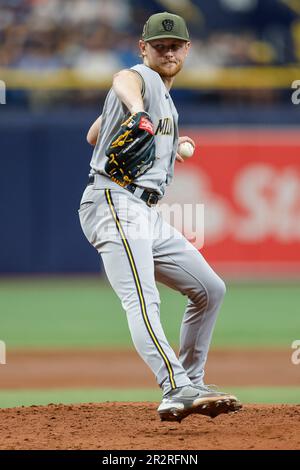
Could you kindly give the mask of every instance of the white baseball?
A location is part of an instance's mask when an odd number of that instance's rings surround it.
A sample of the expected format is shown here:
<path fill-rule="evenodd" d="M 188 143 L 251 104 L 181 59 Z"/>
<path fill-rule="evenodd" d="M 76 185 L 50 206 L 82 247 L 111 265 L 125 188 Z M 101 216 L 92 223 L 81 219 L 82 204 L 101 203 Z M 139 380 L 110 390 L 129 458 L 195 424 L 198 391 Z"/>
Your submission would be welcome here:
<path fill-rule="evenodd" d="M 194 151 L 194 148 L 192 144 L 188 142 L 184 142 L 179 145 L 178 152 L 182 158 L 189 158 L 193 155 Z"/>

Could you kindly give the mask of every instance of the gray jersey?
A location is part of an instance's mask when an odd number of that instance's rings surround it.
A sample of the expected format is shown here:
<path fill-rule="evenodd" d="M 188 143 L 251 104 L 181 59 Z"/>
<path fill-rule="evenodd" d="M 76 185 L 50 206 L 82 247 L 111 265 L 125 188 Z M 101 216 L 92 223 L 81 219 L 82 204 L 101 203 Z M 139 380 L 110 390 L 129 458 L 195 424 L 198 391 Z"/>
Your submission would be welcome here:
<path fill-rule="evenodd" d="M 156 157 L 153 167 L 144 174 L 134 180 L 134 183 L 142 187 L 152 189 L 156 191 L 162 196 L 165 191 L 165 187 L 171 182 L 174 172 L 174 166 L 178 143 L 178 114 L 171 97 L 159 74 L 144 64 L 140 64 L 131 68 L 135 71 L 142 77 L 143 85 L 142 93 L 144 102 L 145 111 L 148 112 L 153 122 L 155 131 Z M 102 114 L 102 123 L 101 128 L 91 161 L 92 174 L 96 172 L 106 174 L 104 169 L 107 158 L 105 154 L 105 150 L 113 136 L 118 130 L 128 111 L 124 104 L 120 101 L 113 89 L 111 89 L 106 98 Z"/>

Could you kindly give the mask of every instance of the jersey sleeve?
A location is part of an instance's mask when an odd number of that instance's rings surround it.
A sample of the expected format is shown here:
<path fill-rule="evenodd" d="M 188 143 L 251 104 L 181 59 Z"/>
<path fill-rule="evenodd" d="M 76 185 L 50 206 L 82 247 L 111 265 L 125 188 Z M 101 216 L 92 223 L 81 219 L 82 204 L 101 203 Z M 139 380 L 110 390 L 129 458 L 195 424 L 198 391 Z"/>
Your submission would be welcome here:
<path fill-rule="evenodd" d="M 145 92 L 145 81 L 142 75 L 138 71 L 133 68 L 131 69 L 130 70 L 135 73 L 140 77 L 142 85 L 142 91 L 141 89 L 142 98 L 144 98 Z"/>
<path fill-rule="evenodd" d="M 143 86 L 142 91 L 142 95 L 144 102 L 145 110 L 149 112 L 150 103 L 151 99 L 155 98 L 160 96 L 161 90 L 161 79 L 157 72 L 154 71 L 145 65 L 143 64 L 139 64 L 131 68 L 131 70 L 139 74 L 142 79 Z"/>

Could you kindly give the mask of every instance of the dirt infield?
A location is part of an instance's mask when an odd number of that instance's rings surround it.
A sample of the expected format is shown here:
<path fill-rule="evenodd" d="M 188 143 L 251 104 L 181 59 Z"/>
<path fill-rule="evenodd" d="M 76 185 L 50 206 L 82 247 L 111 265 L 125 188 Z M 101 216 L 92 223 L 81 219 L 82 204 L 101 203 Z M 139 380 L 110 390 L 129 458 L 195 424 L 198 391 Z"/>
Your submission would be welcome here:
<path fill-rule="evenodd" d="M 116 449 L 191 450 L 212 449 L 300 449 L 300 406 L 247 405 L 239 413 L 232 415 L 221 415 L 213 420 L 204 416 L 196 415 L 190 416 L 181 423 L 161 423 L 156 412 L 157 403 L 104 403 L 100 404 L 35 406 L 0 410 L 0 449 L 96 449 L 109 450 Z M 1 389 L 11 389 L 73 387 L 110 387 L 114 388 L 155 387 L 155 379 L 135 351 L 80 351 L 65 350 L 61 351 L 9 351 L 6 365 L 1 368 Z M 221 386 L 265 385 L 272 386 L 299 385 L 299 369 L 290 363 L 290 351 L 280 350 L 232 350 L 228 351 L 211 351 L 208 362 L 206 381 L 217 383 Z"/>
<path fill-rule="evenodd" d="M 217 449 L 300 449 L 300 406 L 274 406 L 268 405 L 262 406 L 248 405 L 241 411 L 232 415 L 221 415 L 213 420 L 205 416 L 191 415 L 180 423 L 161 423 L 157 417 L 156 405 L 148 403 L 106 403 L 70 406 L 58 405 L 50 405 L 46 407 L 32 407 L 0 410 L 0 449 L 99 449 L 106 450 L 119 449 L 186 450 Z"/>
<path fill-rule="evenodd" d="M 116 388 L 155 387 L 156 383 L 153 375 L 134 350 L 127 351 L 75 350 L 63 350 L 59 351 L 9 351 L 7 357 L 7 364 L 1 367 L 1 389 L 77 387 L 103 387 Z M 291 355 L 291 350 L 212 350 L 208 357 L 206 383 L 215 383 L 222 386 L 299 386 L 300 380 L 300 368 L 293 366 L 290 359 Z"/>

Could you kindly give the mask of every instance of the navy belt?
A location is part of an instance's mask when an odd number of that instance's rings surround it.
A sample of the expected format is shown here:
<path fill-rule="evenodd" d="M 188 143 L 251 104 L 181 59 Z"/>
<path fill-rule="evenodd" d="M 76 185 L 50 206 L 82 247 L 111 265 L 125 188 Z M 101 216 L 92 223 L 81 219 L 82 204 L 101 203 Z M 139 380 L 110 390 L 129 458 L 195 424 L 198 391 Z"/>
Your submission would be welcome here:
<path fill-rule="evenodd" d="M 152 191 L 146 190 L 147 189 L 144 190 L 133 183 L 131 183 L 124 187 L 124 188 L 136 196 L 141 199 L 150 207 L 156 205 L 159 200 L 159 197 L 157 193 Z M 92 185 L 94 183 L 95 179 L 95 175 L 90 175 L 88 181 L 88 185 Z"/>

